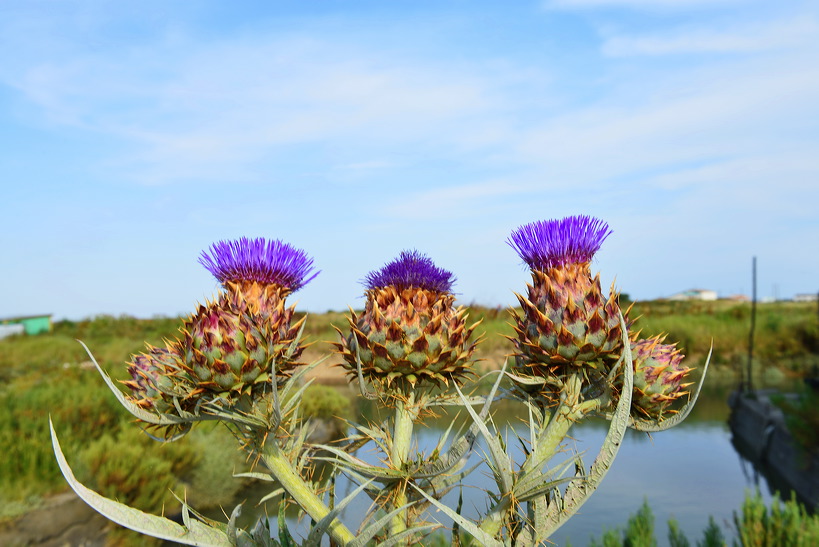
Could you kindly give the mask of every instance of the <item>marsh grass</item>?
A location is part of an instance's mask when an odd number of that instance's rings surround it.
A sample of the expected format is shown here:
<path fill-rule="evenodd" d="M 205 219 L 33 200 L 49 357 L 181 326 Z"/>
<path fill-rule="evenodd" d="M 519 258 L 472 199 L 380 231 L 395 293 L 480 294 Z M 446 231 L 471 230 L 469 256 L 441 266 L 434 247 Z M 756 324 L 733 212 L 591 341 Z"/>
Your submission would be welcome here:
<path fill-rule="evenodd" d="M 42 370 L 17 378 L 0 393 L 0 445 L 5 449 L 0 464 L 0 501 L 0 505 L 43 495 L 66 487 L 58 468 L 51 447 L 48 426 L 48 416 L 52 417 L 60 434 L 66 441 L 68 451 L 76 452 L 108 432 L 117 431 L 124 414 L 116 401 L 94 384 L 100 380 L 95 372 L 73 368 L 65 370 L 60 368 L 57 377 Z"/>

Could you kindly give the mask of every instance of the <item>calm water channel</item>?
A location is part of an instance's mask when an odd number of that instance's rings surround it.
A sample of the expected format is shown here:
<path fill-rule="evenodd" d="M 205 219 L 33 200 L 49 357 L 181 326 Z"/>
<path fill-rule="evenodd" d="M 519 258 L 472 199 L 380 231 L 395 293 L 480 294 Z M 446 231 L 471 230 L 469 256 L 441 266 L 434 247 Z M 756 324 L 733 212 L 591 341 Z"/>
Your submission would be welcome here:
<path fill-rule="evenodd" d="M 699 539 L 712 514 L 727 532 L 734 511 L 740 508 L 746 492 L 759 488 L 767 502 L 771 496 L 765 483 L 739 455 L 731 444 L 731 434 L 727 424 L 729 410 L 726 403 L 730 388 L 704 390 L 694 412 L 679 427 L 650 436 L 630 430 L 611 469 L 598 490 L 573 518 L 561 527 L 551 539 L 558 546 L 566 544 L 569 539 L 574 546 L 586 546 L 592 536 L 600 537 L 604 530 L 624 525 L 630 515 L 638 510 L 644 499 L 648 500 L 656 519 L 655 527 L 660 545 L 667 545 L 667 519 L 675 517 L 693 544 Z M 607 422 L 601 420 L 576 425 L 572 430 L 573 440 L 567 445 L 585 453 L 584 461 L 588 464 L 593 460 L 607 432 Z M 480 488 L 493 488 L 494 482 L 486 474 L 488 470 L 478 468 L 467 481 L 471 487 L 464 490 L 464 513 L 475 518 L 487 502 Z M 419 450 L 430 451 L 452 417 L 443 417 L 427 427 L 416 426 L 416 439 Z M 348 507 L 346 519 L 354 528 L 369 507 L 369 499 L 363 496 Z M 496 420 L 516 424 L 521 408 L 513 405 L 501 404 Z M 375 463 L 381 455 L 362 448 L 357 456 Z M 457 491 L 444 500 L 451 508 L 457 504 Z M 340 496 L 352 486 L 339 480 L 338 491 Z M 440 513 L 433 513 L 433 517 L 446 524 L 448 519 Z M 510 434 L 510 445 L 516 444 Z M 292 523 L 297 530 L 303 526 Z M 518 453 L 516 461 L 523 461 Z M 553 463 L 562 461 L 559 457 Z"/>

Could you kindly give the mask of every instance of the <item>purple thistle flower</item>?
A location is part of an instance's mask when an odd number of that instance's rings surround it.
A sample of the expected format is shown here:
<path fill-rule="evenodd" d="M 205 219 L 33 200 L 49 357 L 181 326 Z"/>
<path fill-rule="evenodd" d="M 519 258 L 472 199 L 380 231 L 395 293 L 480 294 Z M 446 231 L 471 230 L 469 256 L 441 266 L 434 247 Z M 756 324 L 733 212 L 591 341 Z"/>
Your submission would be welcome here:
<path fill-rule="evenodd" d="M 604 221 L 588 216 L 578 215 L 556 220 L 539 221 L 521 226 L 513 232 L 507 242 L 527 264 L 530 268 L 542 271 L 567 264 L 589 262 L 605 240 L 612 232 Z"/>
<path fill-rule="evenodd" d="M 220 241 L 212 245 L 208 251 L 203 251 L 198 261 L 223 284 L 229 281 L 253 281 L 265 284 L 275 284 L 294 292 L 311 281 L 319 272 L 313 273 L 313 260 L 305 252 L 279 240 L 266 240 L 262 238 L 242 238 L 231 241 Z"/>
<path fill-rule="evenodd" d="M 402 251 L 397 259 L 388 263 L 379 270 L 370 272 L 362 282 L 369 290 L 391 286 L 401 289 L 412 287 L 445 293 L 450 292 L 455 279 L 452 273 L 436 266 L 431 259 L 415 250 L 410 251 Z"/>

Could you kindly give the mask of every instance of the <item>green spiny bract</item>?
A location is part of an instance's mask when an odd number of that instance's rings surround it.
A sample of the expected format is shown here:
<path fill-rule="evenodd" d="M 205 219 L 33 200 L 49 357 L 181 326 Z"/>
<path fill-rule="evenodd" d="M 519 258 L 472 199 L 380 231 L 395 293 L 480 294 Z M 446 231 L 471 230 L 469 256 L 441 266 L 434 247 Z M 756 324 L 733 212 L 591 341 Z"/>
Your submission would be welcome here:
<path fill-rule="evenodd" d="M 182 329 L 183 337 L 177 343 L 177 351 L 182 357 L 182 372 L 197 388 L 221 394 L 235 395 L 248 394 L 258 390 L 269 391 L 273 373 L 280 379 L 287 378 L 298 364 L 297 360 L 303 350 L 297 339 L 305 317 L 292 324 L 294 307 L 285 308 L 285 297 L 288 291 L 276 285 L 265 285 L 255 282 L 225 282 L 225 289 L 214 302 L 202 306 L 186 320 Z"/>
<path fill-rule="evenodd" d="M 588 263 L 575 263 L 552 268 L 546 271 L 532 270 L 533 284 L 527 285 L 528 296 L 517 295 L 523 311 L 522 316 L 513 312 L 516 337 L 512 339 L 516 350 L 516 368 L 521 372 L 537 376 L 548 376 L 565 365 L 577 366 L 597 363 L 603 358 L 621 353 L 622 347 L 622 331 L 619 320 L 619 295 L 613 289 L 608 299 L 604 298 L 600 287 L 599 274 L 592 279 Z"/>
<path fill-rule="evenodd" d="M 129 369 L 133 379 L 125 383 L 132 391 L 136 403 L 145 408 L 174 413 L 174 396 L 183 409 L 190 411 L 201 398 L 223 397 L 231 401 L 242 395 L 254 396 L 271 391 L 273 377 L 282 380 L 290 376 L 304 348 L 297 340 L 304 318 L 292 323 L 294 309 L 285 307 L 282 288 L 271 285 L 262 285 L 256 282 L 236 283 L 229 282 L 213 302 L 206 303 L 184 321 L 181 338 L 168 343 L 167 348 L 149 348 L 149 352 L 135 356 Z"/>
<path fill-rule="evenodd" d="M 453 381 L 459 384 L 470 371 L 477 340 L 470 340 L 477 323 L 467 327 L 466 309 L 454 306 L 454 295 L 412 287 L 402 289 L 394 286 L 368 289 L 365 311 L 359 318 L 353 311 L 349 319 L 351 332 L 345 337 L 342 332 L 341 343 L 335 345 L 346 361 L 341 365 L 353 375 L 357 374 L 359 361 L 363 376 L 373 384 L 402 389 L 408 387 L 439 387 Z"/>
<path fill-rule="evenodd" d="M 403 251 L 398 257 L 380 269 L 369 273 L 365 280 L 367 302 L 362 316 L 358 318 L 353 311 L 349 320 L 351 331 L 346 337 L 341 332 L 341 343 L 335 345 L 346 361 L 342 364 L 352 375 L 357 375 L 359 368 L 366 379 L 393 394 L 406 394 L 408 389 L 433 388 L 460 382 L 470 371 L 473 353 L 478 341 L 470 341 L 475 325 L 467 328 L 465 308 L 455 308 L 451 289 L 455 279 L 452 273 L 436 266 L 430 258 L 416 251 Z"/>
<path fill-rule="evenodd" d="M 630 343 L 634 368 L 634 395 L 632 405 L 632 416 L 642 418 L 646 417 L 660 422 L 666 414 L 674 413 L 668 407 L 676 400 L 688 392 L 682 391 L 691 384 L 682 382 L 692 369 L 682 365 L 683 356 L 674 344 L 663 344 L 664 337 L 654 337 Z"/>

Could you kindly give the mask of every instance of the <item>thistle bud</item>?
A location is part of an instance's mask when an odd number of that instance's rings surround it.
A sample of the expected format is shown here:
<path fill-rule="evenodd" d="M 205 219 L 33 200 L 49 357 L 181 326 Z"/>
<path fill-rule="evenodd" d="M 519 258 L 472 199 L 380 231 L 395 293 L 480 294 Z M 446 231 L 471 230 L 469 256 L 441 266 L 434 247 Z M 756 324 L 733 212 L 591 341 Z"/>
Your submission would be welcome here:
<path fill-rule="evenodd" d="M 139 406 L 146 409 L 158 409 L 164 407 L 162 394 L 157 385 L 165 371 L 174 358 L 171 353 L 166 347 L 158 347 L 148 346 L 147 352 L 132 356 L 128 369 L 132 379 L 121 383 L 130 389 L 134 402 Z"/>
<path fill-rule="evenodd" d="M 634 394 L 632 402 L 632 414 L 636 417 L 661 421 L 665 414 L 673 413 L 668 408 L 674 401 L 687 393 L 683 390 L 691 383 L 682 383 L 692 369 L 682 365 L 683 356 L 674 344 L 663 344 L 664 337 L 655 337 L 630 343 L 634 368 Z"/>
<path fill-rule="evenodd" d="M 396 260 L 369 274 L 364 281 L 366 288 L 366 303 L 364 313 L 359 317 L 354 311 L 349 318 L 350 332 L 346 337 L 340 330 L 341 342 L 335 345 L 345 361 L 342 365 L 354 376 L 358 374 L 359 363 L 363 375 L 369 382 L 391 389 L 438 387 L 454 382 L 460 383 L 470 371 L 472 357 L 477 341 L 470 341 L 476 324 L 466 327 L 467 314 L 463 307 L 454 307 L 455 296 L 450 292 L 454 279 L 452 273 L 435 266 L 431 259 L 415 251 L 403 251 Z"/>

